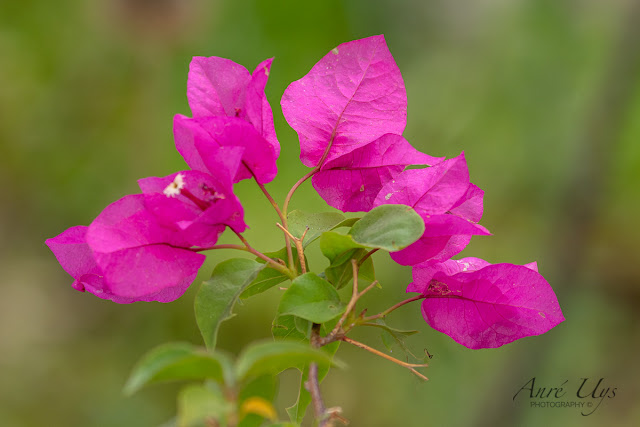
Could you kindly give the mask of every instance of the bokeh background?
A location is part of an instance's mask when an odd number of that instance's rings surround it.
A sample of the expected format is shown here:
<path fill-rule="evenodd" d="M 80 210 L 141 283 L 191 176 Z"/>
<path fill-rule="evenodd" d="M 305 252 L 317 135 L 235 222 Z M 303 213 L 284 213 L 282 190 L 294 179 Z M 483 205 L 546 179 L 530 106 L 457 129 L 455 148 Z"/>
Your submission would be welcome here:
<path fill-rule="evenodd" d="M 323 386 L 327 406 L 341 406 L 354 426 L 439 426 L 640 425 L 640 258 L 637 244 L 640 240 L 640 1 L 626 0 L 481 0 L 345 1 L 63 0 L 0 2 L 0 426 L 156 426 L 173 417 L 178 384 L 156 386 L 127 399 L 120 391 L 132 366 L 142 353 L 165 341 L 201 342 L 191 310 L 197 283 L 177 302 L 118 305 L 70 289 L 70 280 L 43 242 L 75 224 L 88 224 L 109 202 L 137 190 L 136 179 L 150 175 L 163 176 L 186 167 L 172 144 L 172 115 L 189 113 L 185 94 L 188 65 L 192 55 L 228 57 L 252 70 L 264 58 L 275 57 L 267 89 L 282 147 L 278 177 L 268 188 L 280 202 L 291 185 L 307 170 L 300 164 L 297 138 L 282 117 L 278 101 L 288 83 L 303 76 L 326 52 L 344 41 L 383 33 L 405 79 L 409 102 L 406 138 L 425 153 L 451 157 L 465 151 L 473 181 L 486 191 L 483 223 L 494 235 L 475 238 L 463 254 L 498 262 L 525 263 L 534 260 L 557 293 L 567 321 L 543 336 L 524 339 L 499 349 L 471 351 L 425 326 L 417 304 L 400 309 L 387 319 L 392 326 L 421 330 L 409 343 L 418 354 L 426 347 L 433 356 L 425 384 L 400 367 L 345 344 L 337 354 L 350 368 L 330 374 Z M 540 386 L 557 387 L 563 384 L 573 394 L 584 377 L 617 389 L 615 398 L 605 400 L 593 415 L 584 418 L 576 409 L 530 408 L 528 398 L 512 397 L 532 376 Z M 269 336 L 279 291 L 273 288 L 264 299 L 249 300 L 222 329 L 220 347 L 236 352 L 253 339 Z M 245 181 L 236 187 L 246 207 L 250 242 L 264 251 L 280 249 L 282 241 L 269 207 L 255 185 Z M 376 253 L 377 274 L 383 286 L 365 301 L 372 312 L 402 300 L 411 272 Z M 293 208 L 330 210 L 306 183 L 293 199 Z M 295 401 L 295 374 L 284 373 L 278 402 L 281 409 Z M 199 276 L 204 279 L 218 261 L 238 254 L 214 252 Z M 385 348 L 376 333 L 357 333 L 357 338 L 379 348 Z M 312 267 L 322 268 L 324 262 L 316 249 L 310 252 Z"/>

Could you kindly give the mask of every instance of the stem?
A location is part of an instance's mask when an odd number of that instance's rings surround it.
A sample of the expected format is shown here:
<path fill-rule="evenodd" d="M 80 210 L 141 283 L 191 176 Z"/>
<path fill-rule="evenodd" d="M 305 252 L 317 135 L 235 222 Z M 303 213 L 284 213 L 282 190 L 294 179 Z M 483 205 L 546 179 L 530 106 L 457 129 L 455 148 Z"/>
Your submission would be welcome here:
<path fill-rule="evenodd" d="M 368 351 L 376 355 L 384 358 L 392 362 L 408 369 L 413 373 L 419 377 L 424 380 L 428 380 L 428 378 L 413 368 L 423 367 L 427 367 L 429 364 L 413 364 L 401 361 L 390 356 L 386 354 L 359 342 L 349 338 L 345 336 L 341 336 L 340 340 L 351 344 Z"/>
<path fill-rule="evenodd" d="M 363 318 L 361 322 L 368 322 L 377 319 L 386 317 L 388 314 L 404 305 L 409 303 L 415 301 L 426 298 L 424 295 L 419 295 L 400 302 L 389 308 L 375 315 Z"/>
<path fill-rule="evenodd" d="M 291 270 L 275 261 L 262 253 L 254 249 L 247 241 L 242 235 L 234 230 L 234 232 L 238 237 L 244 244 L 244 246 L 228 244 L 215 245 L 211 247 L 205 248 L 194 249 L 195 252 L 200 252 L 208 250 L 223 249 L 231 249 L 240 250 L 251 253 L 257 257 L 263 259 L 272 268 L 282 273 L 291 279 L 295 279 L 295 274 Z"/>
<path fill-rule="evenodd" d="M 311 363 L 309 367 L 308 378 L 304 385 L 306 389 L 311 395 L 316 420 L 318 420 L 318 427 L 331 427 L 333 424 L 334 411 L 327 411 L 322 398 L 319 386 L 318 373 L 318 367 L 316 363 Z M 321 324 L 313 323 L 311 332 L 310 343 L 313 348 L 318 348 L 322 346 L 320 334 Z"/>
<path fill-rule="evenodd" d="M 318 367 L 316 363 L 310 363 L 308 378 L 304 385 L 311 395 L 315 416 L 318 421 L 318 427 L 328 426 L 329 420 L 326 416 L 326 410 L 319 387 L 318 376 Z"/>
<path fill-rule="evenodd" d="M 253 176 L 254 180 L 273 207 L 277 213 L 277 214 L 284 225 L 287 229 L 286 208 L 284 212 L 279 207 L 277 203 L 270 194 L 262 183 L 259 182 L 253 171 L 249 168 L 247 164 L 243 161 L 243 165 L 248 169 Z M 291 242 L 289 237 L 285 232 L 285 245 L 287 249 L 288 265 L 290 270 L 295 272 L 295 267 L 293 261 L 293 255 L 291 247 Z"/>
<path fill-rule="evenodd" d="M 353 286 L 352 295 L 345 311 L 332 331 L 328 335 L 323 338 L 320 338 L 321 345 L 326 345 L 337 340 L 346 333 L 343 329 L 344 323 L 353 311 L 358 300 L 371 289 L 378 284 L 378 280 L 373 282 L 361 292 L 358 291 L 358 264 L 356 260 L 352 258 L 353 280 Z"/>
<path fill-rule="evenodd" d="M 379 248 L 375 248 L 365 254 L 360 260 L 358 264 L 359 266 L 363 264 L 370 256 L 379 250 Z"/>
<path fill-rule="evenodd" d="M 257 181 L 257 178 L 255 181 L 273 207 L 276 211 L 278 215 L 281 220 L 283 219 L 283 213 L 280 209 L 277 203 L 270 194 L 264 186 L 264 185 Z"/>
<path fill-rule="evenodd" d="M 283 204 L 283 214 L 286 216 L 289 204 L 294 192 L 296 191 L 298 187 L 308 179 L 314 175 L 320 169 L 317 166 L 297 181 L 292 187 L 288 193 Z"/>
<path fill-rule="evenodd" d="M 332 134 L 325 150 L 322 156 L 317 164 L 311 171 L 306 174 L 296 182 L 290 190 L 285 199 L 283 206 L 283 214 L 286 216 L 289 204 L 293 194 L 299 186 L 312 176 L 319 171 L 322 166 L 328 155 L 336 134 L 337 124 L 335 129 L 334 127 Z"/>
<path fill-rule="evenodd" d="M 294 193 L 301 184 L 318 172 L 328 155 L 336 133 L 336 129 L 335 127 L 325 150 L 317 165 L 309 172 L 302 177 L 292 186 L 285 199 L 281 213 L 281 218 L 284 228 L 288 230 L 287 217 L 288 207 Z M 289 268 L 294 271 L 290 237 L 285 234 L 285 238 L 289 260 Z"/>
<path fill-rule="evenodd" d="M 304 258 L 304 250 L 302 242 L 309 228 L 308 226 L 303 233 L 302 237 L 299 239 L 293 235 L 281 224 L 277 223 L 276 225 L 283 231 L 288 238 L 294 241 L 298 255 L 298 259 L 301 269 L 303 275 L 307 272 L 305 259 Z"/>
<path fill-rule="evenodd" d="M 237 245 L 229 244 L 223 244 L 219 245 L 215 245 L 210 247 L 194 249 L 189 249 L 195 252 L 199 252 L 211 250 L 222 249 L 233 249 L 240 250 L 248 252 L 246 246 Z"/>
<path fill-rule="evenodd" d="M 294 242 L 295 242 L 298 253 L 302 274 L 305 274 L 307 271 L 305 258 L 304 254 L 303 241 L 306 235 L 309 230 L 309 227 L 307 226 L 300 239 L 295 239 Z"/>

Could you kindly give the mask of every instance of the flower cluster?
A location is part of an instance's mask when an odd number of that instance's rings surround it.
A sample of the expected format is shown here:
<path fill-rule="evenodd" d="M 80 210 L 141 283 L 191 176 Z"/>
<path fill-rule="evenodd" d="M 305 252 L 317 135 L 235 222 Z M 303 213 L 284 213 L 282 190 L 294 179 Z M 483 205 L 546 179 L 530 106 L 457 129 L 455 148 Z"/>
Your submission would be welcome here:
<path fill-rule="evenodd" d="M 176 115 L 174 130 L 176 147 L 192 170 L 179 172 L 163 178 L 149 177 L 138 181 L 143 194 L 126 196 L 110 205 L 88 226 L 73 227 L 46 242 L 64 269 L 75 279 L 73 287 L 80 291 L 88 291 L 99 297 L 121 303 L 140 301 L 170 302 L 181 296 L 193 281 L 206 257 L 198 252 L 215 245 L 220 234 L 228 227 L 237 234 L 246 230 L 242 205 L 233 192 L 233 183 L 252 177 L 261 183 L 270 182 L 277 174 L 276 161 L 279 154 L 279 144 L 275 135 L 272 114 L 264 92 L 271 60 L 265 61 L 251 75 L 245 68 L 226 59 L 197 57 L 192 60 L 188 81 L 188 96 L 193 118 Z"/>
<path fill-rule="evenodd" d="M 290 84 L 282 96 L 281 107 L 288 124 L 299 134 L 302 164 L 314 169 L 299 182 L 311 177 L 314 188 L 328 204 L 344 212 L 367 212 L 382 205 L 409 205 L 424 222 L 424 232 L 414 243 L 390 255 L 399 264 L 412 266 L 414 282 L 406 289 L 423 297 L 422 312 L 428 324 L 469 348 L 497 347 L 522 337 L 544 333 L 564 320 L 553 290 L 533 265 L 490 264 L 477 258 L 452 259 L 467 246 L 472 236 L 491 234 L 479 222 L 483 213 L 483 190 L 471 183 L 464 154 L 448 159 L 427 155 L 414 148 L 402 135 L 406 125 L 407 98 L 403 79 L 382 35 L 341 44 L 326 55 L 303 78 Z M 142 194 L 128 195 L 108 206 L 88 227 L 76 226 L 47 241 L 62 266 L 75 280 L 73 287 L 119 303 L 138 301 L 172 301 L 184 293 L 205 259 L 200 252 L 212 247 L 227 227 L 240 236 L 245 229 L 242 205 L 233 192 L 233 184 L 253 177 L 261 187 L 275 178 L 280 147 L 274 129 L 272 112 L 264 92 L 272 60 L 263 61 L 252 74 L 229 59 L 196 57 L 191 62 L 186 91 L 193 117 L 174 116 L 175 146 L 191 169 L 162 178 L 150 177 L 139 181 Z M 285 232 L 287 199 L 281 213 Z M 412 164 L 421 168 L 405 169 Z"/>
<path fill-rule="evenodd" d="M 412 266 L 414 279 L 406 291 L 420 293 L 424 298 L 422 309 L 424 318 L 433 328 L 445 333 L 469 348 L 497 347 L 525 336 L 542 334 L 564 320 L 555 295 L 547 282 L 532 265 L 490 264 L 479 259 L 467 258 L 457 261 L 450 259 L 465 248 L 473 235 L 489 235 L 488 230 L 479 224 L 483 211 L 483 190 L 471 183 L 464 154 L 448 160 L 429 156 L 416 150 L 401 135 L 406 125 L 407 98 L 401 74 L 387 47 L 383 36 L 375 36 L 342 44 L 330 52 L 313 67 L 308 74 L 288 87 L 282 99 L 282 110 L 289 124 L 299 134 L 302 162 L 316 170 L 312 180 L 314 187 L 327 203 L 343 211 L 368 211 L 383 204 L 399 204 L 411 206 L 424 219 L 425 231 L 415 243 L 390 255 L 399 264 Z M 404 170 L 408 165 L 432 165 L 426 168 Z"/>

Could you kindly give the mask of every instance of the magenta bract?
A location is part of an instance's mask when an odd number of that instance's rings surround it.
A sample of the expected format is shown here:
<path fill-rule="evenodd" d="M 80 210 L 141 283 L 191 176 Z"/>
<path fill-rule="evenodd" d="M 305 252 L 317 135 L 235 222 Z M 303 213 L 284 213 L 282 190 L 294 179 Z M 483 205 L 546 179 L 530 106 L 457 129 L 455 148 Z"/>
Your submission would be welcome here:
<path fill-rule="evenodd" d="M 204 256 L 189 250 L 172 246 L 177 240 L 172 232 L 167 232 L 153 222 L 153 216 L 144 213 L 143 195 L 136 195 L 123 198 L 106 208 L 90 227 L 80 226 L 73 227 L 46 242 L 62 266 L 75 280 L 72 286 L 79 291 L 88 291 L 100 298 L 112 300 L 117 303 L 129 303 L 137 301 L 149 301 L 170 302 L 181 296 L 195 278 L 200 267 L 204 261 Z"/>
<path fill-rule="evenodd" d="M 152 300 L 159 294 L 165 298 L 169 295 L 174 299 L 181 295 L 195 278 L 198 270 L 204 260 L 204 256 L 187 249 L 190 245 L 185 239 L 185 235 L 178 230 L 163 226 L 145 204 L 146 196 L 138 194 L 126 196 L 106 207 L 90 225 L 87 230 L 86 241 L 94 256 L 96 263 L 103 273 L 105 286 L 113 295 L 141 300 Z"/>
<path fill-rule="evenodd" d="M 443 158 L 436 158 L 420 152 L 410 145 L 402 136 L 393 134 L 385 134 L 380 138 L 335 159 L 324 163 L 319 172 L 314 175 L 312 179 L 313 186 L 322 198 L 330 205 L 345 212 L 370 211 L 373 207 L 374 201 L 383 186 L 403 171 L 407 165 L 413 164 L 420 165 L 432 165 L 438 163 Z"/>
<path fill-rule="evenodd" d="M 197 171 L 184 171 L 161 178 L 155 177 L 144 178 L 138 181 L 139 185 L 145 196 L 145 208 L 155 216 L 155 220 L 164 227 L 178 231 L 183 245 L 188 247 L 193 246 L 204 247 L 213 246 L 227 225 L 239 233 L 243 232 L 247 227 L 244 221 L 244 212 L 239 200 L 232 191 L 230 182 L 225 183 L 211 175 Z"/>
<path fill-rule="evenodd" d="M 550 285 L 538 272 L 535 263 L 524 266 L 509 264 L 491 264 L 476 258 L 465 258 L 460 260 L 451 260 L 441 263 L 427 263 L 413 267 L 413 282 L 408 286 L 407 292 L 418 292 L 425 296 L 422 306 L 423 317 L 431 327 L 449 336 L 459 343 L 471 349 L 499 347 L 526 336 L 539 335 L 546 332 L 564 320 L 558 301 Z"/>
<path fill-rule="evenodd" d="M 331 51 L 323 58 L 301 79 L 290 84 L 284 93 L 281 102 L 283 113 L 288 123 L 299 135 L 302 163 L 310 167 L 316 167 L 327 149 L 326 161 L 330 161 L 367 144 L 388 133 L 401 135 L 405 128 L 407 101 L 404 83 L 400 72 L 386 44 L 384 36 L 379 35 L 342 44 Z"/>
<path fill-rule="evenodd" d="M 251 124 L 239 118 L 225 117 L 208 117 L 190 118 L 177 114 L 174 118 L 174 134 L 176 147 L 187 163 L 193 169 L 208 173 L 216 176 L 237 167 L 237 171 L 232 181 L 237 182 L 255 176 L 257 181 L 264 184 L 270 182 L 277 174 L 276 160 L 277 156 L 273 146 L 266 141 Z M 239 168 L 237 164 L 237 154 L 241 155 Z M 227 157 L 230 149 L 237 151 Z"/>
<path fill-rule="evenodd" d="M 402 250 L 391 254 L 393 260 L 403 265 L 413 265 L 429 260 L 443 261 L 452 257 L 464 249 L 469 242 L 472 235 L 489 235 L 488 230 L 476 223 L 482 216 L 482 205 L 483 191 L 469 181 L 469 175 L 463 152 L 457 157 L 443 161 L 429 168 L 408 170 L 403 172 L 383 187 L 374 201 L 374 206 L 385 204 L 403 204 L 413 207 L 425 222 L 425 232 L 419 240 Z"/>
<path fill-rule="evenodd" d="M 253 125 L 261 136 L 265 138 L 274 149 L 277 158 L 279 154 L 280 147 L 276 137 L 271 108 L 265 95 L 264 90 L 267 82 L 272 60 L 268 59 L 259 64 L 252 76 L 243 66 L 228 59 L 216 57 L 194 57 L 191 61 L 187 84 L 187 95 L 193 117 L 223 116 L 236 117 L 245 120 Z"/>
<path fill-rule="evenodd" d="M 189 248 L 196 246 L 202 248 L 212 246 L 227 226 L 238 232 L 246 230 L 242 206 L 231 190 L 231 178 L 222 179 L 197 171 L 183 171 L 163 178 L 151 177 L 139 181 L 143 194 L 126 196 L 110 205 L 87 227 L 74 227 L 47 242 L 63 267 L 75 280 L 73 287 L 119 303 L 127 303 L 137 301 L 154 301 L 169 302 L 181 296 L 195 278 L 205 257 Z"/>

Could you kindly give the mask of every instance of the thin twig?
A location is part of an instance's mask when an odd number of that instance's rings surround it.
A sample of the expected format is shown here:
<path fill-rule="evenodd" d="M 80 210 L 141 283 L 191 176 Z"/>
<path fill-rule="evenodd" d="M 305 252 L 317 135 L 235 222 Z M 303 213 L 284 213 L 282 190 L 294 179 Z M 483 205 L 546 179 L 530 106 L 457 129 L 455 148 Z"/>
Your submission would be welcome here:
<path fill-rule="evenodd" d="M 253 177 L 256 183 L 271 204 L 275 210 L 277 214 L 286 228 L 288 228 L 287 220 L 286 215 L 286 210 L 281 210 L 276 202 L 267 190 L 263 184 L 259 182 L 255 174 L 249 166 L 243 161 L 243 165 L 249 170 Z M 295 271 L 295 267 L 293 264 L 293 256 L 291 247 L 291 243 L 289 238 L 285 233 L 285 245 L 287 249 L 287 254 L 289 263 L 288 264 L 290 270 Z"/>
<path fill-rule="evenodd" d="M 363 264 L 369 257 L 379 250 L 379 248 L 375 248 L 370 251 L 367 252 L 360 260 L 358 264 L 359 266 Z"/>
<path fill-rule="evenodd" d="M 248 252 L 248 250 L 246 246 L 230 244 L 222 244 L 218 245 L 215 245 L 210 247 L 198 248 L 194 248 L 188 249 L 194 252 L 201 252 L 210 250 L 223 249 L 233 249 L 240 250 Z"/>
<path fill-rule="evenodd" d="M 351 297 L 343 314 L 333 329 L 328 335 L 321 339 L 322 341 L 322 346 L 328 344 L 336 340 L 345 333 L 342 327 L 349 316 L 353 311 L 357 302 L 361 297 L 378 284 L 377 280 L 373 282 L 360 293 L 358 289 L 358 264 L 356 260 L 352 258 L 353 284 L 353 288 Z"/>
<path fill-rule="evenodd" d="M 306 226 L 304 231 L 303 232 L 301 238 L 300 236 L 300 241 L 303 242 L 306 236 L 306 235 L 310 229 L 310 227 L 308 226 Z"/>
<path fill-rule="evenodd" d="M 400 302 L 391 307 L 390 308 L 379 313 L 362 319 L 362 322 L 368 322 L 377 319 L 386 317 L 388 314 L 404 305 L 409 303 L 415 301 L 426 298 L 424 295 L 419 295 Z"/>
<path fill-rule="evenodd" d="M 291 239 L 294 240 L 297 238 L 290 233 L 288 229 L 283 226 L 282 224 L 278 223 L 275 224 Z"/>
<path fill-rule="evenodd" d="M 323 154 L 320 159 L 316 165 L 313 169 L 298 180 L 292 187 L 288 193 L 283 204 L 282 214 L 286 217 L 288 211 L 288 207 L 291 199 L 294 193 L 299 186 L 316 173 L 320 170 L 329 153 L 336 135 L 337 125 L 333 130 L 327 145 Z"/>
<path fill-rule="evenodd" d="M 354 345 L 386 359 L 403 367 L 408 369 L 417 376 L 424 380 L 428 380 L 428 378 L 413 368 L 426 367 L 429 365 L 427 364 L 413 364 L 401 361 L 386 354 L 380 351 L 366 345 L 362 343 L 349 338 L 345 336 L 341 336 L 340 340 Z"/>
<path fill-rule="evenodd" d="M 284 274 L 291 279 L 295 279 L 295 274 L 288 268 L 280 264 L 279 263 L 253 248 L 243 236 L 239 232 L 234 231 L 238 238 L 244 243 L 244 247 L 237 245 L 217 245 L 207 249 L 236 249 L 243 250 L 249 252 L 253 254 L 257 257 L 262 259 L 270 265 L 270 267 Z"/>
<path fill-rule="evenodd" d="M 302 238 L 297 238 L 288 230 L 281 224 L 277 223 L 276 225 L 294 242 L 298 254 L 298 258 L 300 265 L 302 273 L 304 274 L 307 272 L 305 259 L 304 258 L 304 249 L 302 244 L 302 240 L 308 230 L 308 226 L 303 234 Z"/>
<path fill-rule="evenodd" d="M 286 215 L 288 208 L 289 204 L 294 193 L 301 184 L 318 172 L 319 168 L 316 167 L 299 179 L 292 187 L 288 193 L 283 204 L 283 214 Z"/>
<path fill-rule="evenodd" d="M 288 208 L 293 195 L 297 188 L 319 171 L 328 155 L 336 133 L 336 128 L 334 128 L 327 146 L 317 165 L 313 169 L 298 180 L 289 191 L 283 204 L 282 213 L 281 217 L 284 228 L 288 230 L 287 217 Z M 290 242 L 290 237 L 285 235 L 285 237 L 289 259 L 290 268 L 292 269 L 293 260 Z"/>
<path fill-rule="evenodd" d="M 306 228 L 301 237 L 302 238 L 296 239 L 294 240 L 298 254 L 302 274 L 305 274 L 307 271 L 305 258 L 304 253 L 303 240 L 305 236 L 309 229 L 309 227 L 306 227 Z"/>
<path fill-rule="evenodd" d="M 284 216 L 282 211 L 279 207 L 277 203 L 270 194 L 267 190 L 264 185 L 260 183 L 256 178 L 255 181 L 268 200 L 276 211 L 278 217 L 282 220 Z M 254 177 L 255 179 L 255 174 Z"/>

